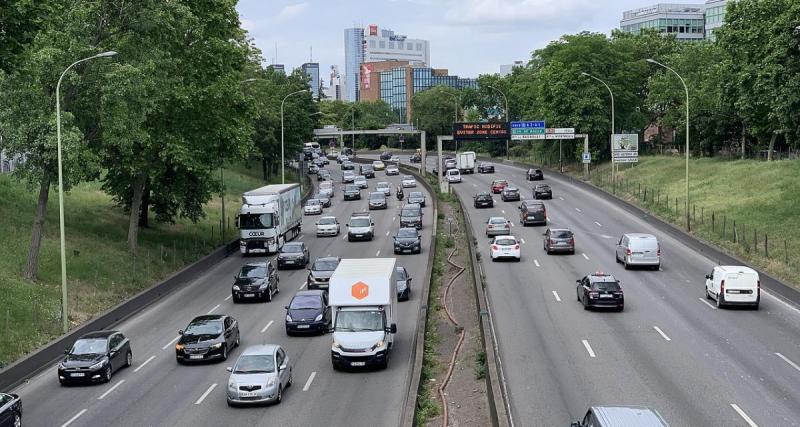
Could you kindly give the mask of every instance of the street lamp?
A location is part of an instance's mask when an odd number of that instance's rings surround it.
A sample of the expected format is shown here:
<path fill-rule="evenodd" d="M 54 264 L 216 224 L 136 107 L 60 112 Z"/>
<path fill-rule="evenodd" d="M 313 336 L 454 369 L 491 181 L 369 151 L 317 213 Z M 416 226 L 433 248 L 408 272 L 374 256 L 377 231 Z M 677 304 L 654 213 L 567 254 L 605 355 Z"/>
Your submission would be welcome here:
<path fill-rule="evenodd" d="M 281 170 L 282 184 L 285 184 L 285 166 L 284 153 L 285 149 L 284 142 L 284 104 L 287 99 L 292 96 L 300 93 L 309 92 L 309 89 L 301 89 L 303 90 L 296 91 L 289 94 L 284 97 L 281 104 Z"/>
<path fill-rule="evenodd" d="M 114 51 L 107 51 L 93 56 L 82 59 L 71 64 L 62 72 L 57 83 L 56 92 L 57 134 L 57 154 L 58 176 L 59 200 L 59 215 L 60 247 L 61 251 L 60 258 L 61 263 L 62 295 L 62 325 L 64 333 L 68 332 L 69 328 L 68 317 L 67 285 L 66 276 L 65 239 L 63 185 L 62 151 L 61 146 L 61 126 L 60 103 L 60 85 L 64 76 L 71 68 L 80 63 L 97 58 L 111 57 L 118 53 Z"/>
<path fill-rule="evenodd" d="M 613 93 L 608 84 L 607 84 L 602 80 L 592 75 L 582 71 L 582 75 L 593 79 L 599 82 L 604 85 L 607 89 L 610 95 L 611 101 L 611 126 L 610 147 L 611 163 L 612 185 L 612 194 L 615 194 L 615 165 L 613 155 L 613 136 L 615 132 L 615 117 L 614 98 Z"/>
<path fill-rule="evenodd" d="M 485 86 L 496 91 L 502 95 L 504 99 L 505 103 L 505 107 L 504 111 L 506 122 L 510 122 L 510 118 L 508 108 L 508 103 L 506 95 L 500 90 L 490 85 Z M 510 158 L 509 153 L 509 139 L 507 139 L 506 142 L 506 157 L 507 161 Z"/>
<path fill-rule="evenodd" d="M 459 107 L 460 95 L 453 94 L 448 92 L 443 92 L 444 95 L 452 97 L 455 101 L 454 120 L 454 124 L 459 121 L 458 120 L 458 115 Z M 455 144 L 455 150 L 457 153 L 457 150 L 458 140 L 454 139 L 453 140 Z"/>
<path fill-rule="evenodd" d="M 686 98 L 686 146 L 685 150 L 686 158 L 685 174 L 686 184 L 686 203 L 685 207 L 686 225 L 688 231 L 691 231 L 689 211 L 689 152 L 690 148 L 689 131 L 689 95 L 688 88 L 683 78 L 673 69 L 657 61 L 648 58 L 646 61 L 653 64 L 660 66 L 670 71 L 676 75 L 684 86 Z"/>

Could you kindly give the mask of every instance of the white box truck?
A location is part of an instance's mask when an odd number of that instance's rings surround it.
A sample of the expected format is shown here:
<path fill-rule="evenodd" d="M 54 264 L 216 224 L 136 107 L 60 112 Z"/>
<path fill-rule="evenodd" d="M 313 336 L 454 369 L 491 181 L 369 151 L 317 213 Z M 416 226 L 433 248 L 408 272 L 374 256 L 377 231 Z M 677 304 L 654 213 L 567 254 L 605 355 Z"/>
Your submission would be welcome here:
<path fill-rule="evenodd" d="M 342 259 L 330 279 L 329 284 L 329 304 L 331 309 L 333 327 L 331 357 L 333 369 L 368 367 L 386 368 L 397 330 L 396 323 L 397 296 L 395 274 L 396 258 L 371 258 L 367 259 Z"/>
<path fill-rule="evenodd" d="M 237 216 L 237 225 L 240 231 L 240 250 L 241 254 L 258 253 L 264 253 L 269 254 L 277 252 L 285 241 L 292 239 L 301 233 L 301 224 L 302 214 L 301 201 L 302 197 L 299 183 L 279 184 L 266 186 L 244 193 L 242 197 L 242 205 Z"/>
<path fill-rule="evenodd" d="M 467 152 L 462 152 L 457 154 L 457 168 L 461 174 L 470 173 L 474 173 L 476 154 L 477 153 L 469 151 Z"/>

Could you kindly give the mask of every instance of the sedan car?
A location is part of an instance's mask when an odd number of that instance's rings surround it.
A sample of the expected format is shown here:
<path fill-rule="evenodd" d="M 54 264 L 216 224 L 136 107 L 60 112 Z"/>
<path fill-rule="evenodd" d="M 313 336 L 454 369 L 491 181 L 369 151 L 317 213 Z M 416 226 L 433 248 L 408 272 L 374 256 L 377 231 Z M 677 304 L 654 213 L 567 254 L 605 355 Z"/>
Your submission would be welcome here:
<path fill-rule="evenodd" d="M 322 257 L 315 260 L 310 269 L 307 278 L 306 285 L 308 289 L 328 289 L 330 278 L 340 262 L 340 257 Z"/>
<path fill-rule="evenodd" d="M 391 195 L 392 188 L 390 183 L 386 182 L 378 182 L 376 185 L 376 191 L 383 192 L 386 197 L 392 196 Z"/>
<path fill-rule="evenodd" d="M 423 192 L 417 191 L 412 191 L 411 193 L 410 191 L 407 200 L 409 204 L 418 204 L 422 207 L 425 207 L 426 203 L 426 198 Z"/>
<path fill-rule="evenodd" d="M 354 184 L 350 184 L 345 186 L 343 193 L 343 200 L 361 200 L 361 190 L 359 186 Z"/>
<path fill-rule="evenodd" d="M 304 207 L 304 215 L 317 215 L 322 214 L 323 210 L 323 201 L 316 199 L 308 199 Z"/>
<path fill-rule="evenodd" d="M 367 179 L 365 176 L 361 175 L 354 177 L 353 183 L 358 186 L 362 189 L 366 189 L 368 188 L 368 184 Z"/>
<path fill-rule="evenodd" d="M 490 208 L 494 206 L 494 201 L 492 195 L 486 192 L 482 192 L 477 194 L 478 195 L 473 196 L 474 200 L 474 208 Z"/>
<path fill-rule="evenodd" d="M 88 333 L 80 337 L 71 348 L 65 351 L 66 356 L 58 365 L 58 374 L 59 382 L 63 385 L 75 383 L 100 382 L 109 382 L 116 371 L 132 364 L 132 353 L 129 340 L 121 332 L 112 330 L 102 330 Z"/>
<path fill-rule="evenodd" d="M 526 179 L 529 181 L 539 180 L 543 180 L 544 179 L 542 169 L 531 168 L 527 170 L 526 175 Z"/>
<path fill-rule="evenodd" d="M 355 178 L 355 175 L 353 171 L 348 170 L 343 172 L 342 177 L 342 183 L 353 183 Z"/>
<path fill-rule="evenodd" d="M 331 321 L 331 315 L 327 300 L 327 292 L 322 290 L 307 290 L 297 292 L 289 304 L 285 307 L 287 311 L 285 321 L 285 326 L 286 334 L 290 336 L 300 333 L 317 333 L 324 334 L 327 330 Z"/>
<path fill-rule="evenodd" d="M 234 283 L 232 286 L 232 298 L 234 303 L 247 299 L 263 299 L 270 303 L 274 294 L 279 292 L 278 286 L 279 278 L 274 267 L 271 263 L 265 261 L 248 263 L 241 267 L 240 271 L 234 278 Z"/>
<path fill-rule="evenodd" d="M 520 261 L 521 255 L 520 242 L 513 236 L 508 235 L 495 237 L 491 243 L 490 250 L 490 256 L 493 261 L 504 258 L 511 258 L 518 262 Z"/>
<path fill-rule="evenodd" d="M 399 301 L 408 300 L 410 297 L 411 287 L 411 283 L 412 279 L 409 274 L 405 267 L 401 266 L 396 266 L 396 288 Z"/>
<path fill-rule="evenodd" d="M 493 164 L 485 162 L 480 162 L 477 168 L 479 173 L 493 173 L 495 172 L 495 168 Z"/>
<path fill-rule="evenodd" d="M 394 238 L 394 254 L 411 253 L 421 253 L 421 237 L 416 228 L 410 227 L 400 228 Z"/>
<path fill-rule="evenodd" d="M 395 163 L 399 163 L 400 161 L 400 157 L 397 155 L 393 155 L 389 160 L 390 162 Z"/>
<path fill-rule="evenodd" d="M 226 393 L 228 406 L 258 405 L 270 403 L 278 404 L 282 401 L 283 391 L 292 385 L 292 368 L 288 357 L 283 349 L 279 345 L 263 344 L 246 348 L 233 366 L 226 369 L 230 372 Z"/>
<path fill-rule="evenodd" d="M 353 171 L 355 169 L 355 165 L 352 161 L 346 160 L 342 162 L 340 167 L 342 171 L 347 170 Z"/>
<path fill-rule="evenodd" d="M 291 267 L 300 268 L 307 266 L 310 260 L 310 256 L 308 248 L 304 242 L 287 242 L 280 249 L 277 256 L 277 266 L 279 270 L 283 268 L 291 266 Z"/>
<path fill-rule="evenodd" d="M 544 237 L 544 249 L 548 255 L 554 252 L 564 252 L 574 254 L 575 252 L 575 245 L 574 236 L 571 230 L 567 229 L 547 229 L 543 235 Z"/>
<path fill-rule="evenodd" d="M 504 180 L 500 179 L 502 180 L 493 180 L 490 186 L 490 189 L 493 194 L 497 194 L 501 193 L 503 189 L 507 186 L 508 186 L 508 180 Z"/>
<path fill-rule="evenodd" d="M 179 331 L 180 338 L 175 346 L 177 363 L 209 361 L 216 359 L 227 360 L 230 350 L 238 346 L 240 342 L 240 336 L 238 323 L 232 316 L 221 314 L 209 314 L 195 317 L 184 330 Z"/>
<path fill-rule="evenodd" d="M 413 154 L 415 155 L 410 156 L 409 161 L 411 163 L 420 163 L 421 161 L 421 155 L 417 154 Z"/>
<path fill-rule="evenodd" d="M 385 171 L 385 175 L 389 176 L 398 175 L 399 175 L 399 168 L 395 165 L 390 165 L 386 167 Z"/>
<path fill-rule="evenodd" d="M 328 236 L 338 236 L 340 232 L 340 225 L 336 217 L 332 216 L 323 216 L 315 223 L 316 227 L 316 233 L 317 237 Z"/>
<path fill-rule="evenodd" d="M 364 176 L 366 178 L 375 178 L 375 168 L 371 165 L 373 164 L 362 164 L 360 167 L 360 174 Z"/>
<path fill-rule="evenodd" d="M 324 169 L 322 169 L 318 171 L 317 176 L 317 180 L 320 181 L 330 180 L 331 178 L 331 174 L 328 170 Z"/>
<path fill-rule="evenodd" d="M 520 201 L 520 194 L 518 189 L 514 187 L 507 186 L 502 190 L 501 195 L 501 199 L 504 201 Z"/>
<path fill-rule="evenodd" d="M 385 161 L 390 160 L 393 155 L 392 153 L 388 151 L 383 151 L 380 156 L 380 160 Z"/>
<path fill-rule="evenodd" d="M 344 162 L 349 160 L 349 158 L 347 155 L 341 154 L 337 157 L 337 163 L 341 164 Z"/>
<path fill-rule="evenodd" d="M 581 302 L 586 310 L 596 307 L 607 307 L 614 308 L 620 311 L 624 310 L 624 294 L 619 282 L 613 275 L 601 273 L 594 273 L 577 280 L 576 294 L 578 302 Z"/>
<path fill-rule="evenodd" d="M 380 160 L 377 160 L 372 162 L 372 165 L 375 171 L 379 171 L 384 170 L 386 166 L 384 162 Z"/>
<path fill-rule="evenodd" d="M 318 173 L 320 169 L 318 165 L 313 163 L 308 166 L 308 174 L 316 174 Z"/>
<path fill-rule="evenodd" d="M 22 405 L 21 398 L 16 394 L 0 393 L 0 427 L 22 427 Z"/>
<path fill-rule="evenodd" d="M 330 196 L 328 194 L 320 192 L 320 193 L 313 195 L 312 198 L 313 199 L 319 200 L 322 204 L 322 208 L 331 207 L 332 203 Z"/>
<path fill-rule="evenodd" d="M 412 188 L 416 187 L 417 183 L 414 177 L 410 175 L 406 175 L 402 177 L 402 179 L 401 183 L 403 188 Z"/>
<path fill-rule="evenodd" d="M 537 184 L 532 190 L 534 199 L 552 199 L 553 195 L 552 194 L 552 190 L 550 186 L 546 184 Z"/>
<path fill-rule="evenodd" d="M 378 191 L 374 192 L 370 192 L 368 198 L 368 210 L 379 209 L 387 209 L 388 206 L 385 193 L 383 192 Z"/>
<path fill-rule="evenodd" d="M 510 229 L 511 223 L 506 218 L 497 216 L 495 217 L 491 217 L 487 220 L 485 233 L 487 237 L 491 237 L 501 235 L 506 235 L 510 234 Z"/>

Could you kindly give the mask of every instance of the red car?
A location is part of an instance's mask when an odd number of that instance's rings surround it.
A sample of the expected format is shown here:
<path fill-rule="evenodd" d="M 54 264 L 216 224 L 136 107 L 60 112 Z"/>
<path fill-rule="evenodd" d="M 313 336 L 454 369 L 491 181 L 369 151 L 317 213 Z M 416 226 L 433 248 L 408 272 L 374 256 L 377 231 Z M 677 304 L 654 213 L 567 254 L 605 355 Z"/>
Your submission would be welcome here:
<path fill-rule="evenodd" d="M 493 180 L 491 184 L 491 192 L 495 194 L 498 194 L 502 192 L 502 190 L 508 186 L 508 184 L 507 180 Z"/>

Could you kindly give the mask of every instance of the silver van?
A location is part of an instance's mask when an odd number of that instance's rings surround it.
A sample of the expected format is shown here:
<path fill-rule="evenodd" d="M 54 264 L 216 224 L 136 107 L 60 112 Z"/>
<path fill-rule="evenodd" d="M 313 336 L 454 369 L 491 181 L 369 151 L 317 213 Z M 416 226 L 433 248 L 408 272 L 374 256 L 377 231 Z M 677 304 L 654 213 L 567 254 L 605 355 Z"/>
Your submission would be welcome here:
<path fill-rule="evenodd" d="M 657 411 L 645 407 L 631 406 L 596 406 L 589 409 L 581 422 L 572 422 L 571 427 L 669 427 L 666 422 Z"/>
<path fill-rule="evenodd" d="M 623 263 L 626 269 L 635 266 L 641 266 L 650 267 L 656 270 L 660 269 L 661 261 L 661 252 L 660 245 L 656 237 L 650 234 L 636 233 L 630 233 L 622 235 L 616 247 L 615 262 Z"/>

